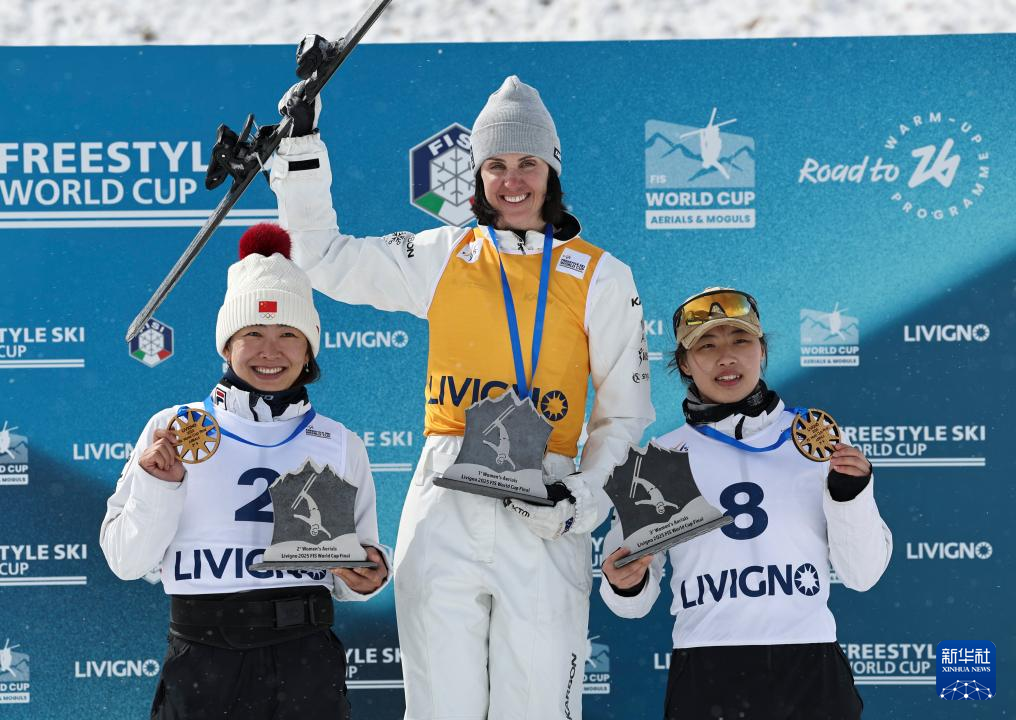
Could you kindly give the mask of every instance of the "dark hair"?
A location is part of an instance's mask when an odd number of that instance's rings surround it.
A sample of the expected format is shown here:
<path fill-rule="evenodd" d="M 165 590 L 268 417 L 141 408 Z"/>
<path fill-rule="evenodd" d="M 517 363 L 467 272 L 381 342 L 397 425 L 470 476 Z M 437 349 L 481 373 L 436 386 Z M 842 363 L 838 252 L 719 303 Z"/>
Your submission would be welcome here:
<path fill-rule="evenodd" d="M 556 227 L 560 226 L 567 209 L 563 202 L 563 193 L 559 177 L 556 171 L 550 166 L 548 175 L 546 192 L 544 202 L 541 208 L 541 216 L 544 221 Z M 475 187 L 474 196 L 471 200 L 472 211 L 480 226 L 497 225 L 498 213 L 490 204 L 486 197 L 480 170 L 475 173 Z"/>
<path fill-rule="evenodd" d="M 315 382 L 321 378 L 321 368 L 312 354 L 307 362 L 307 369 L 302 371 L 301 374 L 294 385 L 307 385 Z"/>
<path fill-rule="evenodd" d="M 672 372 L 676 370 L 680 375 L 682 382 L 689 386 L 692 382 L 692 377 L 684 372 L 680 364 L 687 359 L 688 350 L 679 342 L 673 356 L 667 366 Z M 763 376 L 766 369 L 768 360 L 768 335 L 764 334 L 758 338 L 763 351 L 763 355 L 761 369 Z"/>

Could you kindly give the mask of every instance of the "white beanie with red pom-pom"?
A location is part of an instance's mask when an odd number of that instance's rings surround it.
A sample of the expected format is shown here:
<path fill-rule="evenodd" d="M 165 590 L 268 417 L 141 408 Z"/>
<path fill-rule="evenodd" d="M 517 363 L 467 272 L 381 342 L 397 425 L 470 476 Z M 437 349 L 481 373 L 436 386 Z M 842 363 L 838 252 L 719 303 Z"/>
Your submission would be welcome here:
<path fill-rule="evenodd" d="M 306 336 L 313 356 L 318 354 L 320 339 L 320 320 L 313 303 L 311 283 L 306 273 L 290 260 L 291 241 L 287 232 L 277 225 L 262 223 L 250 227 L 240 239 L 240 260 L 229 267 L 227 281 L 227 288 L 223 304 L 219 311 L 216 326 L 216 343 L 219 354 L 225 357 L 224 349 L 231 337 L 240 329 L 254 325 L 286 325 L 298 329 Z"/>

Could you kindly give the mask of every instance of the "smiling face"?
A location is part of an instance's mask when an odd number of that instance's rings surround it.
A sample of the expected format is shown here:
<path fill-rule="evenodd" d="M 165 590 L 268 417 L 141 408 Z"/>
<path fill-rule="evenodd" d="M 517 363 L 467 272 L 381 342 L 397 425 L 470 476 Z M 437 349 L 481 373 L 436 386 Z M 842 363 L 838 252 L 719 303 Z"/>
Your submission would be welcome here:
<path fill-rule="evenodd" d="M 545 161 L 534 156 L 517 153 L 503 153 L 484 160 L 481 169 L 484 193 L 489 203 L 498 214 L 497 229 L 542 230 L 546 224 L 541 213 L 546 195 L 549 167 Z"/>
<path fill-rule="evenodd" d="M 241 329 L 231 337 L 224 351 L 226 358 L 236 375 L 259 391 L 266 392 L 277 392 L 291 388 L 299 378 L 305 365 L 310 360 L 308 340 L 300 330 L 286 325 L 253 325 Z"/>
<path fill-rule="evenodd" d="M 718 324 L 709 328 L 686 353 L 680 363 L 681 371 L 690 376 L 704 401 L 723 404 L 737 402 L 748 396 L 756 387 L 760 378 L 762 365 L 765 353 L 759 338 L 739 327 L 728 324 Z"/>

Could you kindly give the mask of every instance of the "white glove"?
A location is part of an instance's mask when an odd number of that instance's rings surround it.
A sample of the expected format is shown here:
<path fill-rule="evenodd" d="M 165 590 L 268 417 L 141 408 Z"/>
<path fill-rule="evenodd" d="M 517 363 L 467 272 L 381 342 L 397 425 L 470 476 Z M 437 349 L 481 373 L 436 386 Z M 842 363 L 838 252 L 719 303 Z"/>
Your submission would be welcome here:
<path fill-rule="evenodd" d="M 575 505 L 574 519 L 570 531 L 574 533 L 589 533 L 600 524 L 599 509 L 597 501 L 591 489 L 591 483 L 595 483 L 594 487 L 602 488 L 603 482 L 594 475 L 584 472 L 578 472 L 562 479 L 574 499 Z"/>
<path fill-rule="evenodd" d="M 597 508 L 592 496 L 584 481 L 581 473 L 577 473 L 561 480 L 571 496 L 561 500 L 552 506 L 535 505 L 521 500 L 505 499 L 504 506 L 524 521 L 536 536 L 549 540 L 554 540 L 569 532 L 590 532 L 595 526 Z"/>
<path fill-rule="evenodd" d="M 574 520 L 575 504 L 569 499 L 562 500 L 552 506 L 542 506 L 519 500 L 505 498 L 504 506 L 527 524 L 529 528 L 536 536 L 548 540 L 556 539 L 570 530 Z"/>

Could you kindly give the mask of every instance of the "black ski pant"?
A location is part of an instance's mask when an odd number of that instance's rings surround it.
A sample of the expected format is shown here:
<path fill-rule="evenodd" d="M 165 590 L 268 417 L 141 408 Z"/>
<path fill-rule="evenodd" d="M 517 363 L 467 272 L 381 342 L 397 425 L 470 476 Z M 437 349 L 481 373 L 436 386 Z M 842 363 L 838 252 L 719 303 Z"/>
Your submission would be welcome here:
<path fill-rule="evenodd" d="M 856 690 L 848 661 L 837 643 L 758 646 L 706 647 L 673 650 L 665 703 L 664 720 L 855 720 L 861 716 L 863 703 Z"/>
<path fill-rule="evenodd" d="M 192 642 L 171 634 L 151 712 L 152 720 L 345 720 L 350 717 L 345 684 L 346 665 L 344 647 L 330 629 L 321 629 L 299 638 L 252 649 L 233 649 Z"/>

